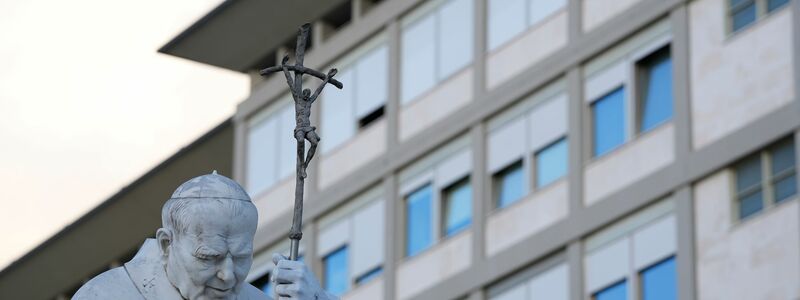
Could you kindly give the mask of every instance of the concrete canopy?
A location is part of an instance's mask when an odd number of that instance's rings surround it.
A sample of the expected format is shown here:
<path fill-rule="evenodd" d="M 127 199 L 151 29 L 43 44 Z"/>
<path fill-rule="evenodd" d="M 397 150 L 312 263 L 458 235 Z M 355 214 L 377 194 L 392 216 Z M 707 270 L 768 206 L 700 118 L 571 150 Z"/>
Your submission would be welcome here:
<path fill-rule="evenodd" d="M 266 0 L 228 0 L 221 4 L 159 49 L 159 52 L 239 72 L 245 72 L 260 67 L 258 65 L 265 57 L 294 36 L 298 27 L 304 23 L 309 23 L 318 19 L 325 13 L 347 0 L 327 0 L 323 1 L 313 0 L 274 1 Z"/>

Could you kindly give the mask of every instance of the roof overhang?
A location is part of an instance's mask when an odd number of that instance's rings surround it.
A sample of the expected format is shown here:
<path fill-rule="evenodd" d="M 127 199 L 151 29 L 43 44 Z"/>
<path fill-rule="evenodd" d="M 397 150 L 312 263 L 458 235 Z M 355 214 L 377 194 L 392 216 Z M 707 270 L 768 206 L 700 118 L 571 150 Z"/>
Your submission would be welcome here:
<path fill-rule="evenodd" d="M 312 22 L 347 0 L 293 0 L 289 1 L 267 0 L 227 0 L 221 4 L 159 49 L 159 52 L 235 71 L 246 72 L 256 67 L 270 53 L 295 35 L 298 27 L 304 23 Z"/>

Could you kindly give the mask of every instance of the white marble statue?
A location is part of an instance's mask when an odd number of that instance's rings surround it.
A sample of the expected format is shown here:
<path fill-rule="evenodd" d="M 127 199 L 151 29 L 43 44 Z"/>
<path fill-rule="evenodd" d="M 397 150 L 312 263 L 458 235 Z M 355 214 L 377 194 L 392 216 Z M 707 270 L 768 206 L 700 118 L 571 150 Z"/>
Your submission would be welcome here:
<path fill-rule="evenodd" d="M 133 259 L 121 266 L 107 271 L 93 278 L 79 289 L 72 299 L 80 300 L 111 299 L 125 300 L 132 299 L 162 300 L 248 299 L 272 299 L 245 280 L 252 264 L 253 240 L 257 225 L 257 210 L 242 187 L 232 180 L 214 173 L 193 178 L 180 186 L 162 208 L 162 228 L 157 230 L 155 239 L 147 239 Z M 321 300 L 334 300 L 338 298 L 323 291 L 314 276 L 302 262 L 291 261 L 276 253 L 273 257 L 276 267 L 271 274 L 278 299 Z"/>

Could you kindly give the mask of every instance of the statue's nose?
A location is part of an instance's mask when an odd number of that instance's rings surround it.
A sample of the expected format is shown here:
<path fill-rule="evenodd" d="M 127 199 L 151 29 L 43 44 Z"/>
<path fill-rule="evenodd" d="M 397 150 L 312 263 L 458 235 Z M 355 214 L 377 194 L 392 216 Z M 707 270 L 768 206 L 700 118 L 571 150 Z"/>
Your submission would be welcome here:
<path fill-rule="evenodd" d="M 234 264 L 231 255 L 227 255 L 222 262 L 217 273 L 217 277 L 225 283 L 229 283 L 235 280 L 234 269 Z"/>

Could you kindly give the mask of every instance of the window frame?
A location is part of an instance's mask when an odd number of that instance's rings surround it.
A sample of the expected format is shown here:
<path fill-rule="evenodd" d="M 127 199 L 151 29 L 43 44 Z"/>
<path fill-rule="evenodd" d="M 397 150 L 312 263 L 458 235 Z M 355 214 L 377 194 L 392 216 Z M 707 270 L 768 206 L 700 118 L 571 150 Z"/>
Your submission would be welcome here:
<path fill-rule="evenodd" d="M 509 163 L 491 175 L 492 205 L 495 210 L 500 210 L 509 207 L 522 200 L 527 195 L 531 193 L 530 180 L 526 180 L 526 177 L 532 177 L 527 175 L 526 168 L 526 163 L 524 158 L 520 158 Z M 505 206 L 501 206 L 500 199 L 502 188 L 501 179 L 517 168 L 518 166 L 522 175 L 522 195 L 512 201 Z"/>
<path fill-rule="evenodd" d="M 772 208 L 791 201 L 798 198 L 797 182 L 795 182 L 795 194 L 780 201 L 775 200 L 774 187 L 776 182 L 793 176 L 797 176 L 797 149 L 793 135 L 790 136 L 782 138 L 759 150 L 744 157 L 732 165 L 729 169 L 732 174 L 730 177 L 731 207 L 731 218 L 733 224 L 742 223 L 757 217 Z M 738 167 L 742 165 L 747 161 L 757 157 L 760 161 L 760 182 L 756 185 L 748 187 L 740 191 L 736 180 L 738 173 Z M 794 150 L 795 160 L 794 166 L 774 175 L 772 171 L 772 164 L 773 152 L 782 146 L 789 146 Z M 740 217 L 741 210 L 740 203 L 742 198 L 748 196 L 758 191 L 762 192 L 762 208 L 758 211 L 751 214 L 745 217 Z"/>
<path fill-rule="evenodd" d="M 439 226 L 439 234 L 442 240 L 449 238 L 469 229 L 472 225 L 472 221 L 473 217 L 472 212 L 472 205 L 474 202 L 473 197 L 471 177 L 469 174 L 451 182 L 440 190 L 441 195 L 439 198 L 441 210 L 440 211 L 441 216 L 439 218 L 440 225 Z M 469 202 L 470 204 L 470 217 L 468 222 L 461 228 L 456 229 L 453 233 L 449 233 L 447 224 L 449 211 L 449 192 L 462 188 L 462 187 L 467 186 L 470 190 Z"/>
<path fill-rule="evenodd" d="M 763 19 L 782 10 L 787 7 L 791 6 L 792 0 L 789 0 L 784 4 L 770 11 L 768 9 L 768 0 L 742 0 L 742 3 L 732 6 L 731 0 L 724 0 L 725 18 L 725 32 L 728 37 L 734 36 L 741 32 L 747 31 Z M 748 7 L 751 2 L 755 7 L 755 13 L 754 20 L 750 23 L 738 29 L 734 29 L 733 18 L 734 15 Z"/>
<path fill-rule="evenodd" d="M 531 162 L 531 191 L 533 192 L 541 190 L 553 185 L 569 175 L 569 166 L 570 162 L 569 155 L 569 140 L 566 134 L 533 151 Z M 543 152 L 563 142 L 566 149 L 566 158 L 565 165 L 566 169 L 564 173 L 551 181 L 540 186 L 538 182 L 540 175 L 537 162 Z"/>
<path fill-rule="evenodd" d="M 634 66 L 634 76 L 633 80 L 634 90 L 633 108 L 634 114 L 634 124 L 632 124 L 636 136 L 648 133 L 655 130 L 665 123 L 669 123 L 674 117 L 675 108 L 674 107 L 675 102 L 674 95 L 674 67 L 671 43 L 666 44 L 656 48 L 633 62 Z M 649 84 L 651 77 L 649 73 L 650 67 L 654 66 L 647 63 L 665 55 L 670 61 L 670 74 L 671 76 L 669 85 L 672 92 L 670 102 L 672 110 L 668 118 L 657 123 L 647 130 L 643 128 L 644 117 L 648 90 L 645 86 Z"/>

